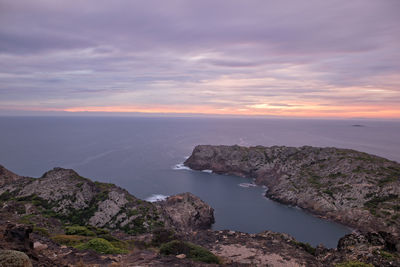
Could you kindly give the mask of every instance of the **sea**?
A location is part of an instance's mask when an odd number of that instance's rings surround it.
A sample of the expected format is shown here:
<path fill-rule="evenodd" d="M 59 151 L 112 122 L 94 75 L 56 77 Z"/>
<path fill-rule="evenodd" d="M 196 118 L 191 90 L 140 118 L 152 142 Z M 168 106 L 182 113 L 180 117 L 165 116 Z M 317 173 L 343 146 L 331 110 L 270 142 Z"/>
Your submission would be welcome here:
<path fill-rule="evenodd" d="M 277 119 L 273 118 L 216 118 L 194 117 L 81 117 L 77 116 L 65 117 L 16 117 L 0 117 L 0 164 L 22 176 L 39 177 L 45 172 L 55 167 L 72 168 L 82 176 L 98 181 L 112 183 L 124 188 L 137 197 L 149 201 L 159 201 L 168 196 L 184 192 L 190 192 L 200 197 L 215 209 L 215 223 L 212 228 L 218 230 L 226 229 L 251 233 L 258 233 L 266 230 L 288 233 L 300 241 L 315 245 L 322 244 L 329 248 L 336 247 L 339 238 L 353 230 L 337 223 L 319 218 L 297 207 L 283 205 L 264 197 L 266 188 L 255 186 L 250 179 L 227 175 L 218 175 L 208 171 L 194 171 L 187 168 L 182 164 L 197 144 L 256 146 L 255 145 L 310 146 L 349 148 L 377 155 L 400 162 L 400 121 L 384 121 L 360 120 Z"/>

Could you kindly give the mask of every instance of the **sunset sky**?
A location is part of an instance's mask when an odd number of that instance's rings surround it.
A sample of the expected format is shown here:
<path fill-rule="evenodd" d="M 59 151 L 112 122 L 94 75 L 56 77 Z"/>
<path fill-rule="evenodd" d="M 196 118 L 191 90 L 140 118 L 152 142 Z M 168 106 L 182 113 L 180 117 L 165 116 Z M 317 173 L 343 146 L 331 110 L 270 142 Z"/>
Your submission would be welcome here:
<path fill-rule="evenodd" d="M 0 115 L 31 114 L 95 114 L 106 112 L 172 114 L 210 114 L 338 118 L 400 118 L 400 0 L 285 1 L 189 0 L 102 1 L 12 0 L 6 1 L 0 0 Z"/>

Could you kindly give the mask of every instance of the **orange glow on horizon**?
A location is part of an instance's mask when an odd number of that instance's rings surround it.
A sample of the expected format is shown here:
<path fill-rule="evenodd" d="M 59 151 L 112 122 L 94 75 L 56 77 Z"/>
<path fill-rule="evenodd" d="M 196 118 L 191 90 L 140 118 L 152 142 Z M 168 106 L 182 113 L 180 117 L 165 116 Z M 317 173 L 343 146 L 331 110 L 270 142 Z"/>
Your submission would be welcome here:
<path fill-rule="evenodd" d="M 233 107 L 228 107 L 222 108 L 214 106 L 154 106 L 89 106 L 65 108 L 44 108 L 35 106 L 13 107 L 0 107 L 0 110 L 32 111 L 41 112 L 57 112 L 80 113 L 132 113 L 155 114 L 183 114 L 204 115 L 263 116 L 291 117 L 308 118 L 371 118 L 394 119 L 400 119 L 400 107 L 394 106 L 326 106 L 309 103 L 293 103 L 290 105 L 276 105 L 260 104 L 247 106 Z"/>
<path fill-rule="evenodd" d="M 147 107 L 133 106 L 107 106 L 77 107 L 64 109 L 63 111 L 70 112 L 87 112 L 134 113 L 145 113 L 150 114 L 154 113 L 173 114 L 193 114 L 216 115 L 231 115 L 254 116 L 272 116 L 295 117 L 313 117 L 324 118 L 322 117 L 333 118 L 337 117 L 342 118 L 360 117 L 371 118 L 391 118 L 393 119 L 400 118 L 400 108 L 387 106 L 386 107 L 378 106 L 354 106 L 350 107 L 336 106 L 303 105 L 305 106 L 300 106 L 288 107 L 284 106 L 260 108 L 243 107 L 237 108 L 222 108 L 206 106 L 182 106 L 178 107 L 162 106 L 151 106 Z"/>

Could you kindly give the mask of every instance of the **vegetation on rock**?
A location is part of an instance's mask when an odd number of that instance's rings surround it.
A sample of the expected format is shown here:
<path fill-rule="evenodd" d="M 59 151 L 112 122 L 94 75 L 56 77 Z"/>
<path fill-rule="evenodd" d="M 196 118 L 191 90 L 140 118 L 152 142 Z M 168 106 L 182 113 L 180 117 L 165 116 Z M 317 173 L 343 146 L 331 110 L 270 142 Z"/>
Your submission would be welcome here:
<path fill-rule="evenodd" d="M 127 250 L 122 249 L 114 246 L 113 244 L 106 240 L 102 238 L 94 238 L 83 244 L 78 244 L 80 245 L 74 246 L 78 249 L 85 250 L 85 249 L 90 250 L 92 250 L 98 253 L 105 254 L 120 254 L 127 253 Z"/>
<path fill-rule="evenodd" d="M 369 264 L 358 261 L 347 261 L 349 262 L 340 263 L 335 265 L 335 267 L 375 267 L 371 264 Z"/>
<path fill-rule="evenodd" d="M 32 267 L 32 264 L 28 256 L 24 253 L 19 251 L 11 250 L 0 250 L 0 267 Z"/>
<path fill-rule="evenodd" d="M 160 246 L 160 253 L 167 255 L 174 255 L 185 254 L 187 257 L 196 261 L 199 261 L 207 263 L 219 263 L 219 258 L 206 249 L 200 246 L 187 242 L 177 240 L 173 240 Z"/>
<path fill-rule="evenodd" d="M 296 148 L 280 146 L 266 147 L 258 146 L 254 147 L 201 145 L 195 147 L 191 156 L 183 163 L 192 169 L 199 170 L 209 169 L 216 173 L 231 174 L 255 179 L 256 184 L 268 186 L 266 196 L 286 204 L 295 205 L 315 213 L 365 231 L 387 231 L 400 235 L 400 164 L 380 157 L 348 149 L 328 148 L 322 148 L 306 146 Z"/>

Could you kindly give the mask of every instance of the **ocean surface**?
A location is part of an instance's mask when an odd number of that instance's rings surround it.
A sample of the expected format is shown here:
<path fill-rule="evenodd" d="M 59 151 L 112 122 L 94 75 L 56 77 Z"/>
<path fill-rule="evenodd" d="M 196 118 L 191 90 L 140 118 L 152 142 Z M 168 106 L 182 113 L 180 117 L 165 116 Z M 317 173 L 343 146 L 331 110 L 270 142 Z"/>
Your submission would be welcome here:
<path fill-rule="evenodd" d="M 139 198 L 150 200 L 161 199 L 166 196 L 184 192 L 192 192 L 214 207 L 216 220 L 213 229 L 229 229 L 252 233 L 268 230 L 288 233 L 301 241 L 316 245 L 321 243 L 329 247 L 336 247 L 338 239 L 352 230 L 341 225 L 312 216 L 298 208 L 285 206 L 263 197 L 264 188 L 251 185 L 251 180 L 234 176 L 218 175 L 208 172 L 193 171 L 183 168 L 181 164 L 197 144 L 256 145 L 270 146 L 274 145 L 297 146 L 309 145 L 325 147 L 330 146 L 354 149 L 385 157 L 400 162 L 400 121 L 333 120 L 327 120 L 223 118 L 151 118 L 129 117 L 0 117 L 0 164 L 20 175 L 35 177 L 39 177 L 46 171 L 55 167 L 72 168 L 83 176 L 99 181 L 115 183 Z"/>

